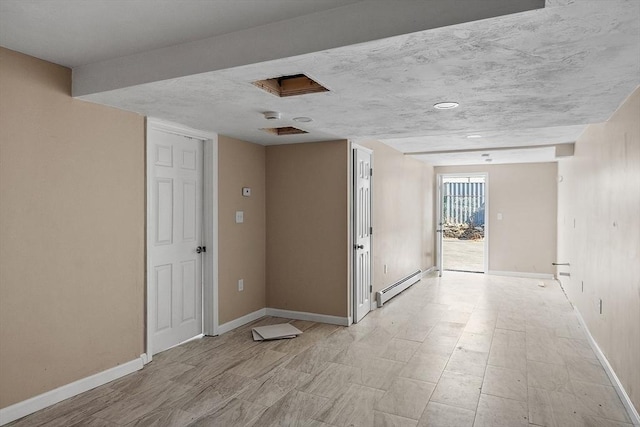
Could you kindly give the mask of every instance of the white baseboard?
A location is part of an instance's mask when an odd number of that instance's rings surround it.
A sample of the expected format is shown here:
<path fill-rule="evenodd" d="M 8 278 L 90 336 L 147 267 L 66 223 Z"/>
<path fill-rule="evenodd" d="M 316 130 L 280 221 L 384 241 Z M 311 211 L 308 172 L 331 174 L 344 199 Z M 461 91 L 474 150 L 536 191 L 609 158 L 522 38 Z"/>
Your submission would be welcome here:
<path fill-rule="evenodd" d="M 0 410 L 0 425 L 4 425 L 20 418 L 77 395 L 139 370 L 143 368 L 144 362 L 147 358 L 146 354 L 142 354 L 139 358 L 133 360 L 63 386 L 57 388 L 4 408 Z"/>
<path fill-rule="evenodd" d="M 579 321 L 586 333 L 591 347 L 599 360 L 612 383 L 626 410 L 633 424 L 640 427 L 640 416 L 627 393 L 604 354 L 591 334 L 579 310 L 574 305 L 574 310 Z"/>
<path fill-rule="evenodd" d="M 539 273 L 521 272 L 501 271 L 489 270 L 488 273 L 489 275 L 504 276 L 514 277 L 529 278 L 541 279 L 548 280 L 553 280 L 554 278 L 553 274 L 549 273 Z"/>
<path fill-rule="evenodd" d="M 343 317 L 320 314 L 287 310 L 271 308 L 266 308 L 266 314 L 270 316 L 280 317 L 299 320 L 304 320 L 337 325 L 344 326 L 349 326 L 352 322 L 351 317 Z"/>
<path fill-rule="evenodd" d="M 267 309 L 263 308 L 258 310 L 223 324 L 218 326 L 218 334 L 221 335 L 232 330 L 242 326 L 253 321 L 260 319 L 266 315 L 266 310 Z"/>

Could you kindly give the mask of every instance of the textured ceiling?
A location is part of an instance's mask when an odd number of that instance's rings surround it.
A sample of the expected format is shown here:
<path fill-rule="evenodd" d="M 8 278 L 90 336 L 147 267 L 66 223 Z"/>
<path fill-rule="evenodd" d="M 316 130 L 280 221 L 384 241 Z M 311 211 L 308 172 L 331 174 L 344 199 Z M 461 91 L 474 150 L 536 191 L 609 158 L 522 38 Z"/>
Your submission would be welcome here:
<path fill-rule="evenodd" d="M 640 82 L 640 0 L 549 0 L 547 8 L 416 32 L 317 52 L 89 94 L 81 98 L 262 144 L 293 143 L 341 138 L 381 140 L 406 153 L 442 152 L 507 147 L 521 160 L 523 155 L 517 148 L 573 142 L 587 124 L 605 121 Z M 306 73 L 329 88 L 330 92 L 293 98 L 278 98 L 261 91 L 250 83 L 255 80 L 296 73 Z M 275 137 L 259 129 L 274 126 L 294 125 L 310 132 L 302 136 Z M 438 101 L 457 101 L 461 106 L 455 110 L 441 111 L 431 108 Z M 261 111 L 282 111 L 283 119 L 276 124 L 263 118 Z M 476 158 L 477 152 L 449 155 L 451 161 L 464 163 L 463 157 Z M 296 124 L 290 119 L 297 116 L 313 117 L 312 123 Z M 548 155 L 554 150 L 540 147 L 535 156 Z M 484 138 L 468 139 L 468 134 L 480 134 Z"/>

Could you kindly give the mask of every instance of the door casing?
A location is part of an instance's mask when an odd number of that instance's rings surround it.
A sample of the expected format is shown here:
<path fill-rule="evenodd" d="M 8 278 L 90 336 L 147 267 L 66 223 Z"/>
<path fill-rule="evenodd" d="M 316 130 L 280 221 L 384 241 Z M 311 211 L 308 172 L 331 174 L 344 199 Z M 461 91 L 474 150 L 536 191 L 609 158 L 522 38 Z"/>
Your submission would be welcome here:
<path fill-rule="evenodd" d="M 485 210 L 484 219 L 485 217 L 484 242 L 484 260 L 483 273 L 488 275 L 489 267 L 489 222 L 490 218 L 489 211 L 489 172 L 477 172 L 475 173 L 449 173 L 437 174 L 436 184 L 437 183 L 436 195 L 437 199 L 436 204 L 437 208 L 436 223 L 436 255 L 438 274 L 441 278 L 443 270 L 443 195 L 443 182 L 445 178 L 483 177 L 485 181 L 485 191 L 484 196 Z"/>
<path fill-rule="evenodd" d="M 203 245 L 208 249 L 202 255 L 203 283 L 202 293 L 203 307 L 203 335 L 218 335 L 218 185 L 217 181 L 218 147 L 218 139 L 217 134 L 194 129 L 177 124 L 153 118 L 146 118 L 146 130 L 152 129 L 202 140 L 204 145 L 203 174 Z M 152 213 L 149 199 L 151 194 L 153 181 L 151 164 L 152 160 L 147 139 L 149 132 L 146 132 L 145 142 L 146 162 L 146 240 L 145 249 L 146 253 L 145 280 L 146 284 L 145 301 L 145 317 L 146 337 L 145 342 L 146 364 L 152 360 L 153 344 L 152 330 L 149 326 L 151 321 L 153 305 L 149 300 L 152 278 L 148 268 L 152 265 L 151 254 L 151 238 L 152 234 L 150 217 Z"/>

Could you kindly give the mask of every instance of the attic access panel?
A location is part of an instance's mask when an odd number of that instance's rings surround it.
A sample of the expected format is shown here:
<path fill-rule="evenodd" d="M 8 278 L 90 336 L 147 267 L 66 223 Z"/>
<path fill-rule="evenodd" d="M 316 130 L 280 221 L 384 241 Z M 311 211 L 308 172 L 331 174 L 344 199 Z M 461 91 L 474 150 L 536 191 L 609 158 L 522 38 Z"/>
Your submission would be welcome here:
<path fill-rule="evenodd" d="M 295 74 L 297 75 L 282 76 L 253 82 L 254 85 L 270 93 L 279 97 L 285 97 L 296 96 L 330 91 L 328 89 L 304 74 Z"/>
<path fill-rule="evenodd" d="M 274 135 L 281 136 L 289 135 L 304 134 L 309 133 L 306 131 L 293 127 L 278 127 L 276 128 L 262 128 L 263 131 L 270 133 Z"/>

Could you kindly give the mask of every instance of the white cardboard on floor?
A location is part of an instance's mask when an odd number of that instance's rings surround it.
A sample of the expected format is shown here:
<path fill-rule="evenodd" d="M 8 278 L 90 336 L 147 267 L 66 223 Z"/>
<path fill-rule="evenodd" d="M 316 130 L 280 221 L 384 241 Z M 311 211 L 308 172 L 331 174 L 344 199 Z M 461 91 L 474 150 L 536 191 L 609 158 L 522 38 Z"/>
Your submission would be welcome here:
<path fill-rule="evenodd" d="M 288 323 L 272 325 L 256 327 L 252 329 L 252 333 L 254 341 L 295 338 L 298 335 L 304 333 L 292 325 Z"/>

